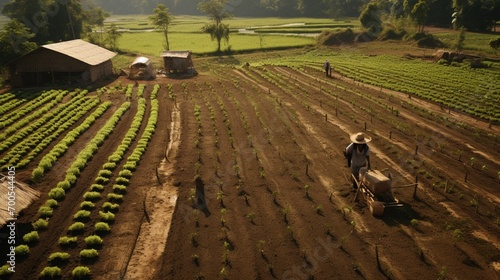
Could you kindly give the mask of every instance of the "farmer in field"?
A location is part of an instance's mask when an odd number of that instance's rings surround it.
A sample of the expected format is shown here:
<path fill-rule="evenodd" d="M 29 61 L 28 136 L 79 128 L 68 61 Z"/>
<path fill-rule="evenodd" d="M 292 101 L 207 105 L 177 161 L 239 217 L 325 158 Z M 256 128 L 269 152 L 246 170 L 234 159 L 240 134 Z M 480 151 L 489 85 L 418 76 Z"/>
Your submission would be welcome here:
<path fill-rule="evenodd" d="M 325 71 L 326 75 L 326 77 L 329 77 L 330 65 L 329 61 L 325 61 L 324 66 Z"/>
<path fill-rule="evenodd" d="M 370 150 L 368 144 L 372 139 L 368 136 L 361 132 L 349 136 L 352 142 L 345 148 L 344 154 L 348 161 L 348 165 L 351 169 L 352 175 L 359 181 L 359 169 L 366 166 L 370 170 L 370 160 L 369 156 Z M 353 179 L 353 185 L 354 189 L 357 189 L 357 186 Z"/>

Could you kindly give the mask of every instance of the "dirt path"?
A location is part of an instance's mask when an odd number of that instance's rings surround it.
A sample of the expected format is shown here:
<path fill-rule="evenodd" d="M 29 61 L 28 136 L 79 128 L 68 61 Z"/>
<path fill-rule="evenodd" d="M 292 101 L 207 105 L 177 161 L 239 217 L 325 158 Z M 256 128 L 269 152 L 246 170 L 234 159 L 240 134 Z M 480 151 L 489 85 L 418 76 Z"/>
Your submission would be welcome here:
<path fill-rule="evenodd" d="M 146 218 L 141 226 L 140 232 L 137 238 L 133 252 L 127 266 L 126 272 L 122 279 L 154 279 L 155 273 L 155 268 L 159 267 L 167 244 L 167 240 L 172 218 L 176 204 L 177 198 L 177 190 L 171 177 L 175 170 L 175 158 L 181 142 L 180 113 L 178 109 L 174 108 L 172 113 L 170 129 L 170 140 L 166 152 L 166 156 L 169 160 L 164 159 L 158 169 L 160 176 L 164 182 L 159 186 L 151 186 L 147 192 L 144 204 Z"/>

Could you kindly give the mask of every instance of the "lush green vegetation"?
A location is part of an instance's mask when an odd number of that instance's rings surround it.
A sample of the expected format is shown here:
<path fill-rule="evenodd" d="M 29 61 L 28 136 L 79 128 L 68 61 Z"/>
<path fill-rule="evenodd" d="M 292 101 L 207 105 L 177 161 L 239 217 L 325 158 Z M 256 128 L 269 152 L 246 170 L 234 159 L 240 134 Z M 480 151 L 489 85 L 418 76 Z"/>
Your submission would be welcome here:
<path fill-rule="evenodd" d="M 314 51 L 303 55 L 283 57 L 264 61 L 261 64 L 271 64 L 288 66 L 303 70 L 308 67 L 320 70 L 324 61 L 329 60 L 334 70 L 350 78 L 380 87 L 392 89 L 423 98 L 478 117 L 496 122 L 500 122 L 500 86 L 497 81 L 500 70 L 500 63 L 489 63 L 490 68 L 472 69 L 468 63 L 454 64 L 457 66 L 445 66 L 427 61 L 391 55 L 380 55 L 376 56 L 351 53 L 333 53 Z"/>

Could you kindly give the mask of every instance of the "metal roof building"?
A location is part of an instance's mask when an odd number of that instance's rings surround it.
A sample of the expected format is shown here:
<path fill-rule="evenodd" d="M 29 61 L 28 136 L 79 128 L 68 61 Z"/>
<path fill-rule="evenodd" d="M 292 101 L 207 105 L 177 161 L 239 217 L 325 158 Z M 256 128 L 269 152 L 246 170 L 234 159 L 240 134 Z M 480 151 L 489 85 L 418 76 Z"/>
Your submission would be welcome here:
<path fill-rule="evenodd" d="M 23 87 L 28 86 L 39 86 L 64 83 L 65 84 L 87 82 L 94 82 L 105 78 L 113 73 L 113 68 L 111 60 L 116 54 L 102 47 L 92 44 L 80 39 L 45 45 L 9 63 L 10 74 L 13 86 Z"/>

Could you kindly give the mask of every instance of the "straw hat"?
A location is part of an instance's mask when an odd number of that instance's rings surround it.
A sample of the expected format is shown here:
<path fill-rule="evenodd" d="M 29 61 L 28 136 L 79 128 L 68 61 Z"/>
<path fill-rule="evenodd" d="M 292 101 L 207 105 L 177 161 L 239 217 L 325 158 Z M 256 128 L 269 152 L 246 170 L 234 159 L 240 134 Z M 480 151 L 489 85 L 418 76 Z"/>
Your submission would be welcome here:
<path fill-rule="evenodd" d="M 350 135 L 350 138 L 353 143 L 360 144 L 364 144 L 369 142 L 373 139 L 372 138 L 368 136 L 361 132 Z"/>

